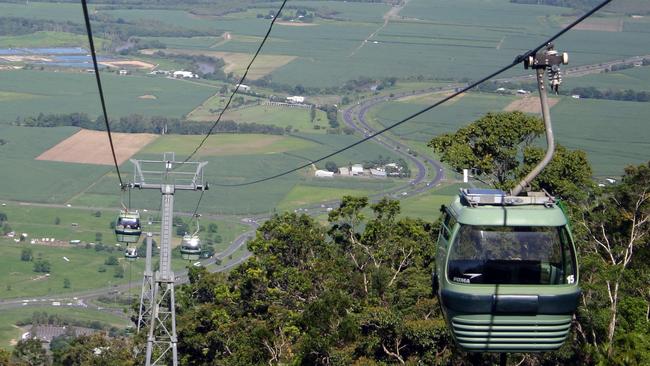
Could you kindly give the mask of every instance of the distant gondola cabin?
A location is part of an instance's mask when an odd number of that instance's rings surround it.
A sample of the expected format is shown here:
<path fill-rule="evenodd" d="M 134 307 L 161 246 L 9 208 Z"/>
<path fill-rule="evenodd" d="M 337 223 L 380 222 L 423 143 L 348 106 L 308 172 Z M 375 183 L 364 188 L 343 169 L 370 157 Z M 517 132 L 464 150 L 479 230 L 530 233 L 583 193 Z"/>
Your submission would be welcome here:
<path fill-rule="evenodd" d="M 135 211 L 121 211 L 116 221 L 115 228 L 115 232 L 117 241 L 125 243 L 134 243 L 138 241 L 140 236 L 142 232 L 140 222 L 140 216 L 139 212 Z"/>

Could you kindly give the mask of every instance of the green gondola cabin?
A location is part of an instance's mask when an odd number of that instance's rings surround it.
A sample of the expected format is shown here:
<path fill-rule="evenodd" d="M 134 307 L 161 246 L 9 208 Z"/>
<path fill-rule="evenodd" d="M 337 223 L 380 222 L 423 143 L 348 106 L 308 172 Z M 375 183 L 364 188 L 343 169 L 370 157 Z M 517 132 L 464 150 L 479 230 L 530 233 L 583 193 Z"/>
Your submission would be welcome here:
<path fill-rule="evenodd" d="M 436 268 L 433 278 L 434 290 L 438 295 L 447 323 L 458 345 L 467 351 L 482 352 L 538 352 L 558 349 L 567 338 L 580 293 L 576 253 L 566 215 L 553 198 L 541 193 L 512 197 L 499 190 L 485 189 L 463 189 L 451 205 L 443 208 L 443 222 L 438 240 Z"/>

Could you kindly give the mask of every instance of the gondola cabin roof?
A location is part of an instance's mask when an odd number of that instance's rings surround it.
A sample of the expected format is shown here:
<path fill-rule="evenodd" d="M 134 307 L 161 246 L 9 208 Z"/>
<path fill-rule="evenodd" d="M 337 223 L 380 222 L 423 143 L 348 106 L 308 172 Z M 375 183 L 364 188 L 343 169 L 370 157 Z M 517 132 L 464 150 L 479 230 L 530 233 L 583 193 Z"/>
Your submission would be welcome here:
<path fill-rule="evenodd" d="M 552 197 L 537 195 L 512 197 L 499 190 L 475 189 L 461 189 L 461 193 L 457 196 L 448 208 L 459 223 L 469 225 L 494 226 L 563 226 L 567 224 L 567 219 L 561 208 L 557 205 Z"/>

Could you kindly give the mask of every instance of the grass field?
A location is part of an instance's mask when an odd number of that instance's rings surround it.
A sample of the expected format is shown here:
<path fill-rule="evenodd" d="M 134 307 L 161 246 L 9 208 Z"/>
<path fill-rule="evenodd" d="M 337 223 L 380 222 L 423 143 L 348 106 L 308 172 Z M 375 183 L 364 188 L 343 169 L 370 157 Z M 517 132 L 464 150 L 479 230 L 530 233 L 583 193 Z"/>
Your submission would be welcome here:
<path fill-rule="evenodd" d="M 565 84 L 567 88 L 582 87 L 594 87 L 600 89 L 605 89 L 622 90 L 631 89 L 637 91 L 650 91 L 650 67 L 638 67 L 615 72 L 588 75 L 581 77 L 567 79 Z"/>
<path fill-rule="evenodd" d="M 118 247 L 111 253 L 104 251 L 97 252 L 93 248 L 87 249 L 83 247 L 53 247 L 28 243 L 22 244 L 11 243 L 4 239 L 0 239 L 3 243 L 0 249 L 1 256 L 0 277 L 5 279 L 4 285 L 0 290 L 0 298 L 13 298 L 43 296 L 60 296 L 65 294 L 118 284 L 141 280 L 143 271 L 144 261 L 125 262 L 122 252 Z M 44 273 L 37 273 L 33 271 L 34 262 L 21 261 L 21 251 L 25 248 L 31 249 L 35 260 L 41 258 L 50 262 L 51 266 L 50 276 L 44 276 Z M 114 266 L 105 265 L 104 261 L 110 256 L 117 257 L 125 271 L 123 279 L 114 277 L 115 271 Z M 65 278 L 70 279 L 70 288 L 63 288 Z M 98 272 L 99 267 L 107 268 L 105 272 Z M 183 267 L 183 263 L 176 263 L 175 267 Z M 62 257 L 68 258 L 68 262 Z"/>
<path fill-rule="evenodd" d="M 63 32 L 44 31 L 40 31 L 31 34 L 16 36 L 0 36 L 0 48 L 20 48 L 43 47 L 48 47 L 79 46 L 87 48 L 88 36 Z M 98 37 L 94 38 L 95 47 L 102 50 L 107 40 Z"/>
<path fill-rule="evenodd" d="M 641 116 L 646 116 L 650 114 L 650 103 L 579 99 L 563 98 L 561 102 L 553 108 L 553 116 L 557 142 L 569 147 L 586 151 L 596 176 L 621 175 L 625 166 L 632 164 L 636 165 L 647 162 L 650 155 L 650 141 L 646 138 L 650 133 L 650 125 Z"/>
<path fill-rule="evenodd" d="M 0 3 L 0 15 L 7 17 L 19 17 L 35 19 L 46 19 L 60 21 L 68 21 L 81 24 L 83 23 L 83 13 L 80 5 L 72 3 L 50 3 L 31 2 L 27 3 Z M 90 5 L 90 9 L 94 8 Z"/>
<path fill-rule="evenodd" d="M 224 115 L 224 119 L 231 119 L 237 122 L 249 122 L 273 125 L 284 128 L 290 127 L 294 130 L 311 133 L 325 133 L 330 127 L 325 112 L 320 110 L 316 110 L 315 118 L 313 123 L 311 122 L 309 109 L 290 108 L 284 107 L 265 105 L 259 105 L 239 109 L 229 112 Z M 319 126 L 318 131 L 313 127 Z"/>
<path fill-rule="evenodd" d="M 64 113 L 83 112 L 94 118 L 101 113 L 94 75 L 78 72 L 54 72 L 30 70 L 19 70 L 17 71 L 0 71 L 1 82 L 0 92 L 12 93 L 11 101 L 0 99 L 0 109 L 4 112 L 0 118 L 0 124 L 13 122 L 18 117 L 36 116 L 40 113 Z M 110 73 L 102 73 L 102 79 L 107 106 L 110 117 L 115 118 L 135 113 L 152 116 L 182 117 L 215 92 L 214 87 L 201 84 L 169 79 L 160 77 L 132 76 L 120 76 Z M 144 95 L 154 95 L 155 99 L 138 98 Z"/>
<path fill-rule="evenodd" d="M 0 237 L 0 278 L 6 278 L 5 287 L 0 288 L 0 298 L 28 296 L 46 296 L 80 291 L 129 281 L 131 266 L 133 278 L 141 278 L 143 261 L 124 262 L 122 254 L 123 246 L 118 247 L 110 223 L 115 220 L 116 210 L 96 210 L 61 207 L 49 207 L 10 203 L 0 207 L 0 211 L 8 216 L 8 223 L 15 232 L 29 234 L 25 243 L 16 243 L 11 239 Z M 218 221 L 203 219 L 201 223 L 204 229 L 199 235 L 204 239 L 214 236 L 205 230 L 212 222 L 218 226 L 217 232 L 223 240 L 215 245 L 215 250 L 222 251 L 238 235 L 248 230 L 248 227 L 236 221 Z M 20 261 L 21 250 L 25 248 L 31 249 L 35 258 L 41 256 L 52 263 L 51 277 L 35 279 L 40 275 L 32 271 L 33 263 Z M 106 272 L 100 273 L 98 269 L 109 255 L 116 256 L 125 268 L 125 278 L 119 279 L 113 278 L 114 270 L 109 265 Z M 84 243 L 97 242 L 97 234 L 103 243 L 112 247 L 112 252 L 96 251 L 92 248 L 86 248 Z M 60 243 L 56 247 L 43 244 L 30 244 L 30 240 L 34 239 L 38 240 L 43 237 L 54 238 Z M 174 251 L 174 268 L 181 268 L 188 264 Z M 70 279 L 72 286 L 68 289 L 62 289 L 64 277 Z M 82 240 L 80 245 L 68 245 L 69 240 Z M 174 243 L 178 244 L 181 239 L 174 234 Z M 142 219 L 145 223 L 149 214 L 143 213 Z M 68 258 L 70 262 L 63 260 L 64 256 Z M 189 218 L 184 218 L 184 222 L 189 222 Z"/>
<path fill-rule="evenodd" d="M 33 312 L 45 312 L 49 315 L 60 315 L 69 318 L 73 318 L 82 321 L 99 321 L 102 323 L 120 328 L 124 328 L 133 324 L 122 317 L 93 309 L 76 307 L 59 307 L 36 305 L 30 305 L 19 308 L 11 309 L 6 309 L 0 312 L 0 348 L 11 350 L 13 347 L 13 341 L 19 340 L 21 335 L 28 330 L 19 327 L 15 325 L 17 322 L 32 319 Z"/>
<path fill-rule="evenodd" d="M 293 137 L 270 135 L 244 134 L 213 134 L 206 141 L 203 149 L 199 151 L 198 156 L 218 156 L 241 155 L 272 154 L 276 154 L 292 150 L 308 149 L 314 146 L 314 143 L 306 140 Z M 170 151 L 174 151 L 178 155 L 189 155 L 196 147 L 204 136 L 167 135 L 161 137 L 141 151 L 141 154 L 156 154 L 161 155 L 165 152 Z"/>
<path fill-rule="evenodd" d="M 361 196 L 366 196 L 373 193 L 365 190 L 345 189 L 323 187 L 303 186 L 295 186 L 284 198 L 278 205 L 277 208 L 280 211 L 289 211 L 293 208 L 308 205 L 339 199 L 344 195 Z"/>

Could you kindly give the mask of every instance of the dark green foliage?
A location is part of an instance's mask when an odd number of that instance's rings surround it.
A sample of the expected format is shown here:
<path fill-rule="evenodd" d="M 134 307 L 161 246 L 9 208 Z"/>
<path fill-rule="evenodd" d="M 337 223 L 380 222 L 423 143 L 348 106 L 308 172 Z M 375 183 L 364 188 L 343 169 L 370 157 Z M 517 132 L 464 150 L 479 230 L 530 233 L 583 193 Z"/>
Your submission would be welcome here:
<path fill-rule="evenodd" d="M 117 265 L 118 263 L 118 259 L 114 256 L 110 256 L 104 261 L 105 265 Z"/>
<path fill-rule="evenodd" d="M 116 266 L 115 268 L 113 277 L 118 278 L 123 278 L 125 273 L 125 271 L 123 267 L 121 266 Z"/>
<path fill-rule="evenodd" d="M 578 150 L 570 150 L 559 144 L 556 148 L 554 157 L 549 164 L 535 180 L 531 184 L 532 191 L 538 191 L 544 189 L 559 198 L 573 202 L 579 202 L 587 197 L 588 192 L 593 188 L 592 171 L 587 159 L 586 152 Z M 523 164 L 518 170 L 517 178 L 521 179 L 542 159 L 545 153 L 544 149 L 533 147 L 529 147 L 524 150 L 524 159 Z"/>
<path fill-rule="evenodd" d="M 40 340 L 34 339 L 28 339 L 24 340 L 20 340 L 15 347 L 12 353 L 13 359 L 20 365 L 27 365 L 34 366 L 49 365 L 50 363 L 45 350 L 42 346 Z"/>
<path fill-rule="evenodd" d="M 335 162 L 331 161 L 327 161 L 325 164 L 325 167 L 328 171 L 333 172 L 338 172 L 338 168 Z"/>
<path fill-rule="evenodd" d="M 87 365 L 91 366 L 110 365 L 120 365 L 127 366 L 139 364 L 145 364 L 141 354 L 137 359 L 132 352 L 134 346 L 131 340 L 123 338 L 109 338 L 103 334 L 96 334 L 89 336 L 81 336 L 75 339 L 66 338 L 63 342 L 59 342 L 57 347 L 53 352 L 54 365 L 63 365 L 78 366 Z"/>
<path fill-rule="evenodd" d="M 33 253 L 31 249 L 27 248 L 21 250 L 21 261 L 31 261 L 33 258 Z"/>
<path fill-rule="evenodd" d="M 514 177 L 515 169 L 519 166 L 518 155 L 539 136 L 544 132 L 544 127 L 542 122 L 539 118 L 530 116 L 520 112 L 513 112 L 489 113 L 476 121 L 452 134 L 446 134 L 433 138 L 428 145 L 441 155 L 441 160 L 452 166 L 456 171 L 460 172 L 464 169 L 473 169 L 479 177 L 487 179 L 489 183 L 499 188 L 505 188 Z"/>
<path fill-rule="evenodd" d="M 51 264 L 48 260 L 38 259 L 34 261 L 33 270 L 33 271 L 39 273 L 49 273 L 51 268 Z"/>
<path fill-rule="evenodd" d="M 444 324 L 440 317 L 432 318 L 437 311 L 436 301 L 431 299 L 430 278 L 433 249 L 432 227 L 423 222 L 409 219 L 398 219 L 399 205 L 397 201 L 384 200 L 372 206 L 372 218 L 366 219 L 360 214 L 368 205 L 367 198 L 344 197 L 340 207 L 330 213 L 330 227 L 323 227 L 308 216 L 289 213 L 274 216 L 260 227 L 256 237 L 247 247 L 256 255 L 228 275 L 208 273 L 204 268 L 190 268 L 190 285 L 179 291 L 179 351 L 187 364 L 247 365 L 286 363 L 299 364 L 351 364 L 366 357 L 394 363 L 398 358 L 427 361 L 441 357 L 448 359 L 449 353 L 434 351 L 450 345 Z M 399 357 L 392 356 L 397 341 Z"/>
<path fill-rule="evenodd" d="M 111 122 L 111 130 L 117 132 L 142 133 L 146 132 L 159 134 L 164 133 L 189 135 L 204 134 L 212 127 L 204 122 L 184 121 L 177 118 L 156 116 L 152 117 L 132 114 Z M 93 120 L 87 115 L 83 113 L 59 114 L 50 114 L 46 115 L 42 113 L 35 117 L 18 118 L 15 123 L 20 126 L 35 127 L 49 127 L 72 126 L 101 131 L 105 130 L 105 124 L 102 116 Z M 224 120 L 215 128 L 214 133 L 255 133 L 281 135 L 285 133 L 284 129 L 273 125 L 266 125 L 254 123 L 237 123 L 233 121 Z"/>

